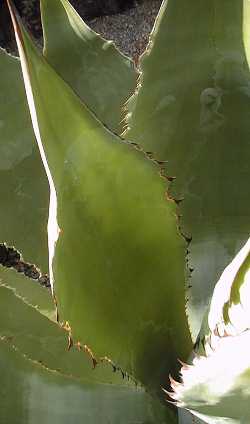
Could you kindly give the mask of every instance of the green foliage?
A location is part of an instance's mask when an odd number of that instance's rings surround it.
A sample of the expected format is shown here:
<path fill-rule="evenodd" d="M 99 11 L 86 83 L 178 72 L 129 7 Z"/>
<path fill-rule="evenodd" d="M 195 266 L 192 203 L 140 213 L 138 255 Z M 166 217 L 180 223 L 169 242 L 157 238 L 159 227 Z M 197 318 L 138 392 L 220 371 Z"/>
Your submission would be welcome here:
<path fill-rule="evenodd" d="M 36 129 L 42 155 L 44 149 L 57 195 L 57 211 L 51 210 L 51 221 L 58 219 L 49 230 L 49 237 L 57 231 L 57 225 L 61 228 L 52 263 L 55 292 L 60 320 L 69 323 L 72 331 L 73 339 L 89 346 L 97 357 L 107 356 L 151 390 L 161 392 L 161 385 L 166 384 L 166 376 L 170 373 L 176 375 L 178 368 L 176 357 L 187 358 L 191 348 L 187 323 L 185 317 L 184 264 L 186 247 L 183 237 L 178 233 L 175 203 L 165 198 L 166 184 L 158 165 L 133 146 L 120 140 L 102 125 L 34 48 L 27 34 L 19 25 L 21 46 L 20 54 L 24 56 L 23 69 L 26 87 L 33 95 L 28 98 L 32 114 L 33 124 Z M 182 325 L 176 320 L 176 316 L 181 317 Z M 55 108 L 59 100 L 61 107 Z"/>
<path fill-rule="evenodd" d="M 165 402 L 162 388 L 174 391 L 169 394 L 179 407 L 189 410 L 207 423 L 249 423 L 248 400 L 249 359 L 245 346 L 249 338 L 249 252 L 248 243 L 233 260 L 236 253 L 248 237 L 249 203 L 248 197 L 250 120 L 248 115 L 250 86 L 249 61 L 249 1 L 215 0 L 205 6 L 197 0 L 177 2 L 173 0 L 163 2 L 148 48 L 140 62 L 140 76 L 137 89 L 127 103 L 126 129 L 120 138 L 123 105 L 134 90 L 137 74 L 130 61 L 113 46 L 89 29 L 66 0 L 40 0 L 45 43 L 43 54 L 37 49 L 8 0 L 17 39 L 27 99 L 40 156 L 34 139 L 23 87 L 19 61 L 0 51 L 1 88 L 0 117 L 0 173 L 14 190 L 9 197 L 9 185 L 1 185 L 2 209 L 1 240 L 19 249 L 27 260 L 50 272 L 52 294 L 9 269 L 0 268 L 0 355 L 15 363 L 20 414 L 26 420 L 23 404 L 31 397 L 26 388 L 31 372 L 46 372 L 46 386 L 56 400 L 60 393 L 53 387 L 69 376 L 75 391 L 82 390 L 87 416 L 71 410 L 76 420 L 92 423 L 99 420 L 96 403 L 112 396 L 120 417 L 110 412 L 111 405 L 107 401 L 101 410 L 107 422 L 188 423 L 196 418 L 177 414 L 175 407 Z M 46 244 L 46 224 L 48 212 L 48 186 L 42 164 L 45 168 L 50 189 L 48 232 L 49 253 Z M 180 385 L 168 376 L 179 378 L 180 365 L 178 359 L 186 362 L 190 356 L 191 366 L 182 366 Z M 43 410 L 34 419 L 55 420 L 53 413 L 46 419 Z M 129 411 L 138 401 L 144 409 Z M 193 354 L 189 323 L 195 344 Z M 191 289 L 187 294 L 186 286 L 190 281 Z M 135 391 L 135 380 L 141 388 Z M 146 396 L 142 387 L 153 396 Z"/>
<path fill-rule="evenodd" d="M 0 190 L 1 200 L 0 217 L 1 241 L 5 241 L 9 246 L 13 245 L 23 254 L 24 258 L 35 264 L 47 273 L 48 268 L 48 256 L 46 227 L 48 216 L 48 204 L 49 200 L 48 185 L 36 143 L 29 114 L 19 60 L 7 54 L 1 48 L 0 53 L 0 72 L 2 76 L 0 83 L 0 94 L 1 98 L 0 105 L 0 173 L 1 179 Z M 6 272 L 1 266 L 0 271 L 0 284 L 5 284 L 15 289 L 17 294 L 34 306 L 43 303 L 41 309 L 46 314 L 52 317 L 54 308 L 51 296 L 39 287 L 27 283 L 25 278 L 12 272 Z"/>
<path fill-rule="evenodd" d="M 201 414 L 206 422 L 210 422 L 212 416 L 219 422 L 232 424 L 236 422 L 248 423 L 250 418 L 249 411 L 249 376 L 250 362 L 248 348 L 250 336 L 249 325 L 250 252 L 250 238 L 245 245 L 223 272 L 215 288 L 206 318 L 206 323 L 200 332 L 196 347 L 196 351 L 191 366 L 184 365 L 182 369 L 182 384 L 176 385 L 173 381 L 172 386 L 175 392 L 173 396 L 180 406 L 190 409 L 197 415 Z"/>
<path fill-rule="evenodd" d="M 47 423 L 60 424 L 76 423 L 95 424 L 99 422 L 106 424 L 125 424 L 137 422 L 145 424 L 164 423 L 162 405 L 157 405 L 158 412 L 152 400 L 142 389 L 121 387 L 104 384 L 82 383 L 78 381 L 66 378 L 58 373 L 52 373 L 23 357 L 6 343 L 0 341 L 0 363 L 1 383 L 0 392 L 1 400 L 0 423 L 23 424 L 32 423 L 43 424 Z"/>
<path fill-rule="evenodd" d="M 103 39 L 88 27 L 81 19 L 67 0 L 41 0 L 41 9 L 45 43 L 44 50 L 45 57 L 58 73 L 75 91 L 80 97 L 90 110 L 94 112 L 99 119 L 112 130 L 116 132 L 120 132 L 122 127 L 122 122 L 123 117 L 122 108 L 124 103 L 134 90 L 136 85 L 137 73 L 131 60 L 124 56 L 119 54 L 113 42 L 109 41 Z"/>
<path fill-rule="evenodd" d="M 218 0 L 207 2 L 206 6 L 198 0 L 182 1 L 169 0 L 163 3 L 151 44 L 141 60 L 141 73 L 138 90 L 128 104 L 127 130 L 125 134 L 127 138 L 135 140 L 146 150 L 153 151 L 158 159 L 168 161 L 167 167 L 168 175 L 177 177 L 171 185 L 170 192 L 173 197 L 185 200 L 180 204 L 181 224 L 182 230 L 193 239 L 189 247 L 188 265 L 193 271 L 189 281 L 192 288 L 188 294 L 189 301 L 187 307 L 190 326 L 194 341 L 199 330 L 204 311 L 209 302 L 214 285 L 223 269 L 233 258 L 239 248 L 248 237 L 250 207 L 248 183 L 250 179 L 249 154 L 250 124 L 249 118 L 250 98 L 250 77 L 244 45 L 244 41 L 250 43 L 246 32 L 242 38 L 242 28 L 249 29 L 249 2 L 229 0 Z"/>

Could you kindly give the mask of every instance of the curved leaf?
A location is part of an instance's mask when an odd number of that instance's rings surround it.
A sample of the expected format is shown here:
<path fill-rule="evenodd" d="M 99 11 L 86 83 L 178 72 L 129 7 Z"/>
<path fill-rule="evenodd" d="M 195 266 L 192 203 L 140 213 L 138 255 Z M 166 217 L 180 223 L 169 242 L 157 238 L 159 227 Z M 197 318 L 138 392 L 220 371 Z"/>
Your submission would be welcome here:
<path fill-rule="evenodd" d="M 98 118 L 112 130 L 116 132 L 120 131 L 122 127 L 121 123 L 122 117 L 122 107 L 125 101 L 131 94 L 135 88 L 137 75 L 132 61 L 118 51 L 113 42 L 105 40 L 88 27 L 83 21 L 67 0 L 41 0 L 41 7 L 45 46 L 44 53 L 46 58 L 49 62 L 56 70 L 61 77 L 65 79 L 91 110 L 96 114 Z"/>
<path fill-rule="evenodd" d="M 43 268 L 47 269 L 46 249 L 47 251 L 46 227 L 48 200 L 48 185 L 36 144 L 29 113 L 21 72 L 21 68 L 19 60 L 7 54 L 4 50 L 0 50 L 0 71 L 2 76 L 0 83 L 0 145 L 1 199 L 1 239 L 11 245 L 15 244 L 18 250 L 22 250 L 23 254 Z"/>
<path fill-rule="evenodd" d="M 5 242 L 10 246 L 14 245 L 22 254 L 27 261 L 36 264 L 45 273 L 48 267 L 47 227 L 48 205 L 48 184 L 34 136 L 31 122 L 22 78 L 20 62 L 19 60 L 7 54 L 4 50 L 0 49 L 0 153 L 0 194 L 1 198 L 0 219 L 0 243 Z M 34 306 L 41 305 L 43 312 L 51 317 L 55 308 L 50 293 L 41 288 L 21 275 L 7 272 L 0 265 L 0 283 L 15 288 L 17 294 Z"/>
<path fill-rule="evenodd" d="M 217 0 L 204 4 L 198 0 L 182 1 L 169 0 L 163 3 L 151 39 L 148 50 L 141 59 L 141 74 L 138 90 L 128 104 L 129 115 L 127 137 L 136 141 L 145 149 L 153 152 L 159 160 L 168 160 L 168 175 L 177 177 L 171 186 L 170 194 L 174 197 L 185 200 L 180 204 L 181 226 L 185 234 L 192 236 L 192 241 L 189 247 L 189 266 L 193 271 L 190 281 L 192 287 L 188 296 L 189 300 L 187 308 L 194 341 L 199 330 L 203 314 L 211 296 L 214 282 L 218 279 L 220 271 L 234 256 L 240 245 L 248 235 L 250 210 L 249 189 L 250 169 L 249 165 L 250 153 L 250 77 L 245 55 L 243 40 L 243 26 L 245 30 L 245 38 L 247 43 L 248 14 L 250 6 L 249 1 Z"/>
<path fill-rule="evenodd" d="M 104 363 L 93 370 L 91 357 L 84 351 L 80 352 L 74 347 L 68 351 L 68 332 L 56 323 L 51 322 L 48 318 L 43 316 L 16 296 L 10 289 L 0 286 L 0 339 L 7 342 L 24 357 L 45 369 L 54 371 L 59 374 L 90 383 L 92 382 L 116 384 L 118 386 L 126 385 L 127 386 L 135 387 L 134 382 L 123 378 L 120 372 L 114 373 L 111 365 Z"/>
<path fill-rule="evenodd" d="M 167 386 L 167 375 L 171 371 L 175 376 L 178 368 L 177 357 L 186 358 L 192 348 L 185 313 L 184 264 L 186 244 L 177 229 L 176 207 L 173 201 L 166 198 L 166 182 L 159 174 L 159 166 L 130 144 L 124 142 L 102 126 L 64 82 L 38 53 L 20 23 L 15 22 L 17 36 L 28 98 L 38 142 L 50 180 L 52 176 L 57 196 L 57 220 L 60 231 L 53 258 L 54 287 L 59 309 L 60 319 L 69 322 L 75 339 L 87 344 L 100 356 L 107 355 L 150 389 L 161 393 L 161 384 Z M 55 218 L 55 210 L 51 209 L 51 224 Z M 50 231 L 57 229 L 51 225 Z"/>
<path fill-rule="evenodd" d="M 0 420 L 14 422 L 11 418 L 13 413 L 18 415 L 18 423 L 34 422 L 35 416 L 39 420 L 48 414 L 49 420 L 56 419 L 63 408 L 62 404 L 65 398 L 72 398 L 76 395 L 74 411 L 67 407 L 66 418 L 70 413 L 72 417 L 84 416 L 89 423 L 95 422 L 96 417 L 100 410 L 96 405 L 102 398 L 106 399 L 105 408 L 105 419 L 116 424 L 120 413 L 119 420 L 130 420 L 134 422 L 138 419 L 146 420 L 145 424 L 158 422 L 162 424 L 168 421 L 169 416 L 163 406 L 158 400 L 146 395 L 140 386 L 136 386 L 133 380 L 125 378 L 119 370 L 114 372 L 113 367 L 105 361 L 93 370 L 91 357 L 83 351 L 79 352 L 74 346 L 68 352 L 68 333 L 57 325 L 35 311 L 33 307 L 28 306 L 9 289 L 0 286 L 0 354 L 1 388 L 0 393 L 1 399 Z M 13 355 L 20 357 L 14 363 L 10 362 Z M 3 351 L 8 351 L 8 360 L 2 357 Z M 5 270 L 10 279 L 13 271 Z M 40 301 L 39 308 L 40 313 L 43 305 Z M 24 360 L 30 365 L 23 366 Z M 39 375 L 47 377 L 42 380 Z M 110 403 L 112 403 L 112 411 L 110 411 Z M 122 408 L 128 409 L 127 414 Z M 59 408 L 53 408 L 56 403 Z M 80 393 L 82 399 L 79 404 Z M 26 369 L 30 370 L 27 376 Z"/>
<path fill-rule="evenodd" d="M 0 342 L 0 365 L 1 381 L 0 394 L 1 398 L 0 423 L 23 424 L 42 424 L 47 423 L 60 424 L 77 423 L 93 424 L 100 422 L 104 424 L 126 424 L 139 423 L 146 424 L 165 423 L 162 405 L 155 405 L 151 398 L 140 389 L 122 387 L 92 383 L 81 384 L 45 370 L 25 359 L 4 342 Z"/>
<path fill-rule="evenodd" d="M 38 285 L 37 281 L 32 281 L 23 275 L 17 273 L 13 270 L 1 268 L 0 271 L 0 287 L 4 287 L 12 290 L 15 295 L 25 303 L 47 317 L 48 318 L 53 321 L 56 321 L 56 310 L 54 301 L 50 291 L 43 287 Z M 5 309 L 9 308 L 8 304 L 6 304 Z"/>
<path fill-rule="evenodd" d="M 250 338 L 249 322 L 250 318 L 249 298 L 250 284 L 250 238 L 234 259 L 223 272 L 215 288 L 208 313 L 207 325 L 207 331 L 201 330 L 197 351 L 191 365 L 184 365 L 181 371 L 182 377 L 182 384 L 174 383 L 172 385 L 175 393 L 171 396 L 177 400 L 178 405 L 202 414 L 206 422 L 210 422 L 211 417 L 225 417 L 224 423 L 248 423 L 250 419 L 249 404 L 250 393 L 249 389 L 250 361 L 248 349 Z M 208 415 L 207 419 L 204 415 Z"/>

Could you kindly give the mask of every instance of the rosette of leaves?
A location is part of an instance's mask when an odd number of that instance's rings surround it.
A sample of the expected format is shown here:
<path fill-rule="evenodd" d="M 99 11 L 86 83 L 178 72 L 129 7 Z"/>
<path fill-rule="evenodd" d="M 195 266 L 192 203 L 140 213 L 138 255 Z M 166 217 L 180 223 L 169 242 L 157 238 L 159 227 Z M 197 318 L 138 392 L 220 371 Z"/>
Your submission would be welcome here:
<path fill-rule="evenodd" d="M 120 131 L 123 117 L 122 105 L 133 91 L 137 76 L 130 61 L 119 53 L 112 44 L 100 38 L 84 24 L 67 0 L 41 0 L 45 47 L 43 53 L 34 45 L 9 0 L 21 62 L 26 93 L 34 132 L 50 188 L 50 205 L 48 229 L 50 278 L 57 309 L 58 324 L 45 320 L 39 312 L 51 317 L 41 305 L 39 296 L 37 312 L 28 286 L 24 296 L 22 286 L 17 284 L 13 287 L 19 295 L 20 308 L 29 307 L 37 318 L 27 329 L 22 340 L 16 322 L 9 316 L 1 332 L 6 341 L 11 328 L 14 346 L 29 359 L 39 362 L 38 349 L 27 342 L 30 332 L 34 334 L 36 326 L 41 325 L 45 345 L 46 331 L 50 331 L 50 348 L 43 353 L 42 363 L 49 369 L 55 369 L 55 360 L 67 334 L 69 351 L 60 359 L 60 372 L 99 382 L 133 386 L 136 380 L 153 395 L 163 400 L 163 390 L 176 385 L 169 375 L 178 380 L 180 364 L 178 360 L 187 361 L 192 349 L 189 323 L 194 341 L 210 298 L 214 283 L 228 261 L 232 260 L 240 244 L 248 237 L 248 198 L 247 194 L 249 141 L 248 99 L 249 93 L 247 25 L 249 2 L 214 1 L 205 7 L 195 0 L 180 5 L 173 1 L 163 2 L 148 48 L 140 63 L 140 75 L 137 89 L 127 103 L 127 129 L 123 134 L 127 141 L 116 135 Z M 148 422 L 177 422 L 176 408 L 165 401 L 163 408 L 153 399 L 153 410 L 160 409 L 160 415 L 154 412 Z M 96 368 L 91 378 L 88 368 L 79 373 L 79 356 L 74 347 L 84 351 Z M 204 411 L 210 421 L 232 417 L 218 401 L 219 413 Z M 177 391 L 177 405 L 202 414 L 193 404 L 183 400 Z M 13 232 L 13 242 L 29 259 L 29 242 L 18 245 Z M 39 251 L 39 233 L 35 233 L 33 253 Z M 192 284 L 186 307 L 186 285 Z M 205 318 L 200 334 L 208 331 Z M 44 226 L 38 218 L 36 226 L 44 231 Z M 188 423 L 190 418 L 180 415 L 179 420 Z M 242 416 L 236 414 L 235 421 L 241 423 Z M 203 345 L 198 337 L 195 349 Z M 11 171 L 15 178 L 15 165 L 11 164 Z M 42 211 L 46 220 L 47 208 Z M 209 394 L 206 405 L 212 402 Z M 101 368 L 104 363 L 111 368 Z"/>

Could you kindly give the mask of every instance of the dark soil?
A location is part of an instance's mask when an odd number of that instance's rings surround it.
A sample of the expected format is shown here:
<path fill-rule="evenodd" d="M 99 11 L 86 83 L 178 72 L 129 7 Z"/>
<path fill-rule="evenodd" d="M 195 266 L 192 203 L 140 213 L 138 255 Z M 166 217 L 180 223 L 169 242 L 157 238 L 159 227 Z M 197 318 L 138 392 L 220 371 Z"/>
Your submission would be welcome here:
<path fill-rule="evenodd" d="M 83 19 L 87 21 L 101 16 L 117 14 L 122 12 L 134 6 L 136 0 L 71 0 L 71 3 L 75 8 Z M 40 17 L 40 11 L 39 0 L 14 0 L 16 7 L 36 39 L 40 39 L 42 36 L 42 31 Z M 1 1 L 0 6 L 0 45 L 11 49 L 13 42 L 13 34 L 10 21 L 9 13 L 5 1 Z"/>
<path fill-rule="evenodd" d="M 145 49 L 148 42 L 148 38 L 152 28 L 162 0 L 71 0 L 72 4 L 80 15 L 90 27 L 100 34 L 106 39 L 113 40 L 119 49 L 125 54 L 129 56 L 137 62 L 140 55 Z M 39 0 L 13 0 L 26 25 L 40 45 L 42 45 L 42 29 L 41 25 Z M 0 1 L 0 46 L 17 55 L 17 49 L 9 14 L 5 1 Z"/>

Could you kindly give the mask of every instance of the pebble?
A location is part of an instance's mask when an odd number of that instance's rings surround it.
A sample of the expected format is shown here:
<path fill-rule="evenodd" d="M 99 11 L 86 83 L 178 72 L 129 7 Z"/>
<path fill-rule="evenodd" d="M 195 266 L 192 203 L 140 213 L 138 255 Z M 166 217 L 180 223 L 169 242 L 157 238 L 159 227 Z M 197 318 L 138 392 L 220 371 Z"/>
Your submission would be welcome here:
<path fill-rule="evenodd" d="M 137 65 L 139 57 L 144 51 L 148 43 L 149 37 L 162 2 L 162 0 L 135 0 L 133 7 L 119 14 L 110 15 L 98 17 L 91 20 L 86 20 L 86 23 L 95 31 L 101 35 L 105 39 L 114 41 L 118 49 L 124 54 L 132 58 Z M 42 29 L 40 20 L 39 5 L 38 0 L 23 0 L 24 4 L 22 12 L 22 17 L 27 26 L 31 31 L 40 46 L 43 44 L 42 35 Z M 2 45 L 13 53 L 17 55 L 16 45 L 14 40 L 8 40 L 8 44 L 3 39 Z M 81 3 L 79 1 L 75 3 L 78 5 L 77 10 L 80 15 L 84 16 L 84 8 L 80 7 Z M 27 7 L 24 6 L 27 2 Z"/>
<path fill-rule="evenodd" d="M 89 21 L 87 23 L 91 28 L 106 39 L 114 41 L 119 50 L 126 55 L 130 57 L 137 63 L 140 55 L 143 53 L 148 43 L 149 37 L 162 2 L 162 0 L 144 0 L 144 2 L 136 3 L 134 7 L 120 14 L 108 16 L 99 17 Z"/>

